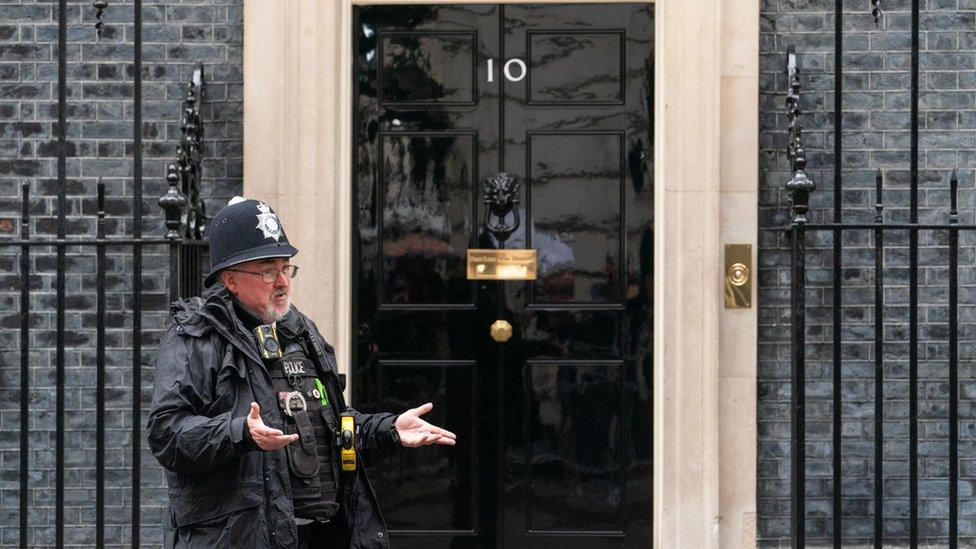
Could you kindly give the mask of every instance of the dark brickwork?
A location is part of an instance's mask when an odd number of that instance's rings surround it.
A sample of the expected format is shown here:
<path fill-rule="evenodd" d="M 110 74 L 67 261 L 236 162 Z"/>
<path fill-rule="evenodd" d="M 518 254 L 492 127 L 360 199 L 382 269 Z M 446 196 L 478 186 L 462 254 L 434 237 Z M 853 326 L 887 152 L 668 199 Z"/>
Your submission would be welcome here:
<path fill-rule="evenodd" d="M 834 220 L 834 2 L 830 0 L 762 0 L 760 130 L 759 372 L 758 525 L 761 546 L 788 545 L 790 529 L 789 312 L 790 269 L 787 242 L 777 227 L 787 220 L 787 198 L 782 188 L 789 177 L 786 158 L 785 66 L 787 46 L 795 45 L 803 73 L 801 101 L 810 174 L 819 186 L 812 200 L 812 221 Z M 907 222 L 909 201 L 911 1 L 882 0 L 881 28 L 875 29 L 868 0 L 844 1 L 842 201 L 844 221 L 874 221 L 874 170 L 886 173 L 885 218 L 893 222 Z M 921 34 L 919 219 L 923 222 L 948 222 L 950 170 L 959 169 L 961 224 L 974 223 L 976 150 L 976 2 L 969 0 L 922 0 Z M 854 231 L 843 237 L 842 308 L 842 412 L 843 533 L 845 546 L 870 544 L 873 535 L 874 421 L 874 256 L 871 231 Z M 948 238 L 944 231 L 921 233 L 919 259 L 919 533 L 925 546 L 945 546 L 948 527 Z M 811 545 L 828 545 L 832 534 L 832 425 L 833 235 L 825 233 L 809 236 L 807 308 L 807 537 Z M 891 233 L 885 257 L 885 427 L 884 496 L 886 545 L 906 545 L 909 528 L 908 237 Z M 965 232 L 960 239 L 959 376 L 960 533 L 962 546 L 976 545 L 976 381 L 974 327 L 976 320 L 976 236 Z"/>
<path fill-rule="evenodd" d="M 164 229 L 156 199 L 166 190 L 165 166 L 173 162 L 180 135 L 180 109 L 194 65 L 203 61 L 207 85 L 201 111 L 205 121 L 204 194 L 210 213 L 242 188 L 243 0 L 143 1 L 143 231 L 145 236 L 160 236 Z M 118 236 L 133 234 L 133 1 L 109 0 L 102 40 L 95 40 L 95 10 L 90 1 L 68 0 L 67 229 L 69 237 L 94 236 L 96 183 L 101 177 L 107 189 L 108 234 Z M 32 236 L 43 239 L 57 232 L 58 7 L 56 1 L 0 1 L 0 226 L 19 230 L 22 181 L 31 183 Z M 140 501 L 132 502 L 132 248 L 112 248 L 105 266 L 107 288 L 106 541 L 110 546 L 131 544 L 131 511 L 134 504 L 141 509 L 141 542 L 158 547 L 166 497 L 161 469 L 145 448 L 145 425 L 150 397 L 154 348 L 166 318 L 168 257 L 165 247 L 145 247 L 143 263 L 142 434 L 137 442 L 143 447 Z M 95 541 L 95 261 L 92 248 L 73 248 L 67 250 L 66 364 L 65 543 L 91 547 Z M 30 369 L 30 547 L 53 545 L 55 538 L 55 429 L 56 262 L 53 248 L 35 248 L 32 254 Z M 15 545 L 19 542 L 20 318 L 19 250 L 2 246 L 2 239 L 16 236 L 0 231 L 0 511 L 0 546 Z"/>

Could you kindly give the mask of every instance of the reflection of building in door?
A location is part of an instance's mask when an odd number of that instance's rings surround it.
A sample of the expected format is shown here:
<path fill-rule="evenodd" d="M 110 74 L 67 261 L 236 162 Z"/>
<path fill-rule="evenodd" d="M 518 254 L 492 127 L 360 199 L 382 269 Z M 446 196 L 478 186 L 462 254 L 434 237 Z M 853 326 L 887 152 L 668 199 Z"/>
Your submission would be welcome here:
<path fill-rule="evenodd" d="M 465 269 L 464 260 L 467 247 L 464 228 L 452 227 L 451 220 L 459 217 L 451 208 L 463 206 L 463 200 L 450 195 L 451 185 L 444 185 L 445 181 L 469 181 L 471 176 L 466 163 L 458 157 L 459 148 L 444 145 L 445 141 L 419 138 L 407 140 L 386 140 L 383 157 L 385 162 L 386 185 L 382 215 L 383 226 L 391 229 L 384 248 L 385 272 L 394 278 L 384 281 L 391 293 L 391 303 L 436 302 L 447 290 L 442 285 L 442 281 L 456 279 Z M 460 236 L 452 240 L 452 234 Z"/>

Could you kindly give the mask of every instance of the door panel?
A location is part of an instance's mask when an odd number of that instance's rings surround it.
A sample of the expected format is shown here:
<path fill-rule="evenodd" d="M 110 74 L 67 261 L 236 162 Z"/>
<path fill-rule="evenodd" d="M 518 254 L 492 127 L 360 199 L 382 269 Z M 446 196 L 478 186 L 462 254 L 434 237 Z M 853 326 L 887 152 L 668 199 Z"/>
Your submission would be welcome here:
<path fill-rule="evenodd" d="M 625 36 L 622 30 L 576 29 L 564 29 L 544 31 L 527 31 L 526 36 L 527 59 L 532 69 L 528 75 L 528 105 L 584 106 L 591 105 L 616 105 L 624 102 L 624 46 Z"/>
<path fill-rule="evenodd" d="M 525 472 L 528 488 L 525 504 L 525 531 L 533 533 L 577 531 L 581 533 L 619 535 L 623 532 L 622 496 L 624 475 L 620 441 L 623 414 L 620 408 L 623 364 L 619 361 L 555 360 L 526 360 L 523 370 L 528 391 L 524 409 L 526 413 L 525 438 L 530 441 Z"/>
<path fill-rule="evenodd" d="M 477 33 L 473 31 L 454 31 L 440 30 L 435 32 L 384 32 L 378 42 L 379 56 L 383 61 L 379 68 L 379 88 L 382 92 L 380 102 L 382 106 L 395 107 L 437 105 L 477 105 Z"/>
<path fill-rule="evenodd" d="M 466 250 L 473 236 L 476 193 L 475 180 L 477 135 L 473 133 L 449 132 L 427 133 L 405 132 L 381 132 L 377 141 L 381 152 L 380 168 L 381 234 L 382 278 L 380 308 L 409 305 L 458 304 L 474 305 L 473 287 L 466 279 Z"/>
<path fill-rule="evenodd" d="M 529 304 L 562 303 L 621 303 L 622 221 L 624 172 L 622 156 L 623 132 L 529 132 L 526 152 L 529 184 L 526 189 L 526 218 L 532 230 L 529 246 L 538 249 L 538 278 L 533 284 Z"/>
<path fill-rule="evenodd" d="M 397 410 L 435 401 L 430 420 L 459 433 L 458 446 L 413 449 L 368 465 L 396 547 L 602 547 L 649 546 L 651 531 L 652 192 L 653 10 L 649 4 L 455 5 L 355 6 L 354 183 L 354 322 L 358 332 L 352 376 L 354 402 L 362 411 Z M 502 246 L 486 227 L 481 183 L 498 172 L 514 174 L 520 183 L 519 228 L 503 243 L 506 248 L 535 248 L 539 254 L 537 281 L 467 281 L 466 249 Z M 500 344 L 489 338 L 489 327 L 496 318 L 510 321 L 514 335 Z"/>
<path fill-rule="evenodd" d="M 383 495 L 383 511 L 390 529 L 399 530 L 421 528 L 428 531 L 452 532 L 463 531 L 474 533 L 478 522 L 477 501 L 469 496 L 476 490 L 476 456 L 468 444 L 469 452 L 463 455 L 457 452 L 445 452 L 439 447 L 424 447 L 405 452 L 395 460 L 389 460 L 390 468 L 373 477 L 374 490 Z M 471 395 L 476 365 L 475 361 L 379 360 L 378 391 L 387 410 L 402 410 L 427 401 L 437 402 L 437 407 L 425 418 L 438 425 L 448 423 L 469 437 L 474 435 L 473 425 L 476 418 L 475 399 L 457 398 L 444 402 L 443 395 Z"/>

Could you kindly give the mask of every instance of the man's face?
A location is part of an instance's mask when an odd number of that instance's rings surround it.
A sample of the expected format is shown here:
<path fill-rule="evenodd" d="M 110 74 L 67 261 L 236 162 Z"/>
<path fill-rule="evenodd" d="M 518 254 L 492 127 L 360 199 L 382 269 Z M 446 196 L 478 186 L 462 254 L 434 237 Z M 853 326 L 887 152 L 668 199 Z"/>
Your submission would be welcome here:
<path fill-rule="evenodd" d="M 284 317 L 290 306 L 290 278 L 281 273 L 281 269 L 290 263 L 289 258 L 270 258 L 251 261 L 235 265 L 224 270 L 220 274 L 221 280 L 232 294 L 245 306 L 260 317 L 262 321 L 269 324 Z M 265 282 L 260 273 L 269 270 L 275 271 L 277 277 L 271 282 Z"/>

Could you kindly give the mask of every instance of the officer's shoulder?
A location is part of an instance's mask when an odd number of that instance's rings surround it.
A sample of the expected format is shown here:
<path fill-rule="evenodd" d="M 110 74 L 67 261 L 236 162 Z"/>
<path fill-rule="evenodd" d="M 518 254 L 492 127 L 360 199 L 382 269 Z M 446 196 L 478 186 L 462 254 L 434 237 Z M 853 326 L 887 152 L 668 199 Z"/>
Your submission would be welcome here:
<path fill-rule="evenodd" d="M 296 308 L 293 309 L 297 314 L 299 320 L 303 322 L 307 328 L 318 341 L 323 344 L 324 349 L 327 353 L 334 354 L 335 352 L 334 348 L 324 337 L 313 320 Z"/>
<path fill-rule="evenodd" d="M 170 319 L 169 330 L 173 331 L 180 336 L 186 337 L 199 338 L 205 337 L 210 334 L 212 328 L 200 313 L 204 302 L 200 297 L 193 297 L 191 298 L 182 298 L 172 303 L 170 308 L 171 312 Z"/>

